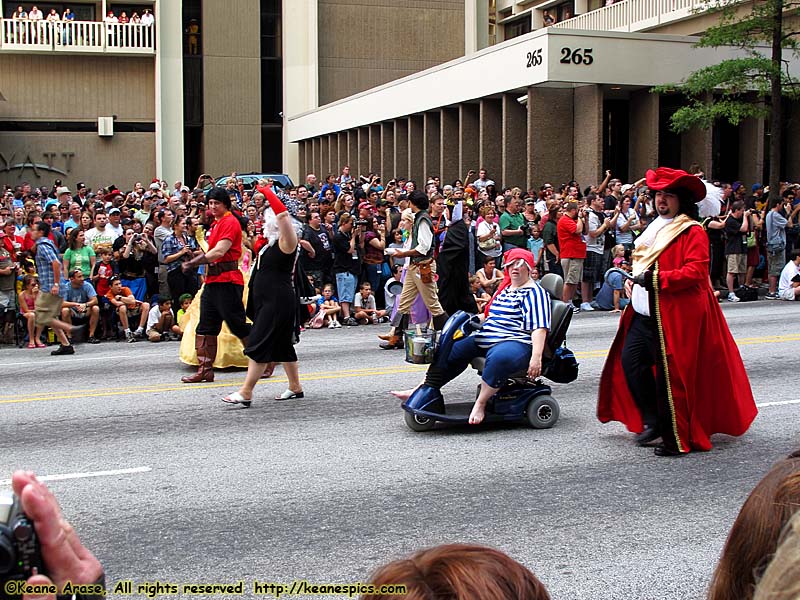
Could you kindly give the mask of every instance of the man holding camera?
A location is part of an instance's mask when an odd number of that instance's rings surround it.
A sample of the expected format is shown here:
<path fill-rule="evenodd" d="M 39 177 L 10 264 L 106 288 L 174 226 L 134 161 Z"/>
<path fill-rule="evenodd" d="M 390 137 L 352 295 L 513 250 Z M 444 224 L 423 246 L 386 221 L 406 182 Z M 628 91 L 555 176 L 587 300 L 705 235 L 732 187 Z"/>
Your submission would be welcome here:
<path fill-rule="evenodd" d="M 738 302 L 739 298 L 734 292 L 734 277 L 739 276 L 739 285 L 744 285 L 744 278 L 747 268 L 747 252 L 746 237 L 749 230 L 749 214 L 745 214 L 744 201 L 736 200 L 731 205 L 731 210 L 724 222 L 724 230 L 726 237 L 725 252 L 727 259 L 727 276 L 726 280 L 728 291 L 727 301 L 732 302 Z"/>

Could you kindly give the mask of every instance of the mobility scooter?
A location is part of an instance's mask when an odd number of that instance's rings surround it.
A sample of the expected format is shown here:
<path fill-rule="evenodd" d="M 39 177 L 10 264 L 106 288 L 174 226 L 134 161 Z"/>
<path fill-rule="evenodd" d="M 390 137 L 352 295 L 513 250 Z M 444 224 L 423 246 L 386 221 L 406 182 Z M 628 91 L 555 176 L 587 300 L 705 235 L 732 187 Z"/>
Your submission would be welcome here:
<path fill-rule="evenodd" d="M 533 428 L 551 428 L 559 420 L 560 406 L 551 394 L 551 387 L 538 378 L 532 381 L 527 376 L 526 370 L 512 375 L 506 383 L 487 403 L 484 422 L 527 421 Z M 575 380 L 578 374 L 578 364 L 574 355 L 564 344 L 573 312 L 571 306 L 561 301 L 563 282 L 561 277 L 552 273 L 544 276 L 540 283 L 551 297 L 551 328 L 547 335 L 542 364 L 542 376 L 557 383 L 568 383 Z M 474 402 L 457 402 L 446 403 L 440 390 L 423 385 L 416 389 L 403 404 L 405 424 L 414 431 L 421 432 L 431 430 L 437 422 L 466 424 Z M 480 326 L 477 317 L 459 310 L 449 318 L 439 337 L 438 346 L 433 352 L 432 361 L 444 368 L 447 356 L 454 342 L 469 334 Z M 471 362 L 471 366 L 481 375 L 486 358 L 478 357 Z"/>

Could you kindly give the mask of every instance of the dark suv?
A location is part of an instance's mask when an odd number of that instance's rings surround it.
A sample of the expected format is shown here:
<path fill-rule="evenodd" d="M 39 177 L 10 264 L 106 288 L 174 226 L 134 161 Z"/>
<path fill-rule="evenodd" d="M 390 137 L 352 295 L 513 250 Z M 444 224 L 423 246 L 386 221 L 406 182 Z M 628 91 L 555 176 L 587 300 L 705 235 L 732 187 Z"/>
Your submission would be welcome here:
<path fill-rule="evenodd" d="M 243 173 L 237 174 L 237 178 L 243 183 L 243 189 L 249 192 L 253 192 L 259 179 L 272 179 L 275 185 L 283 189 L 294 187 L 293 182 L 287 174 L 253 173 Z M 216 181 L 216 186 L 225 187 L 230 176 L 221 176 Z M 209 183 L 204 190 L 208 191 L 211 187 Z"/>

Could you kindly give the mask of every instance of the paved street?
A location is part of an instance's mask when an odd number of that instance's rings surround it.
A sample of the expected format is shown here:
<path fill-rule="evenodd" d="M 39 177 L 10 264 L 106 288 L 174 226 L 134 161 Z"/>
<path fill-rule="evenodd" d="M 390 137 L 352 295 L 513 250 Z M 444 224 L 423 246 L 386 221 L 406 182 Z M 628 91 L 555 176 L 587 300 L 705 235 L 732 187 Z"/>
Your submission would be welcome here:
<path fill-rule="evenodd" d="M 404 426 L 402 412 L 386 390 L 416 384 L 423 368 L 403 362 L 401 353 L 377 350 L 376 327 L 306 332 L 298 349 L 307 399 L 280 404 L 269 399 L 286 387 L 281 373 L 259 385 L 252 409 L 226 406 L 218 399 L 243 380 L 243 371 L 222 372 L 213 384 L 183 386 L 178 378 L 190 371 L 177 360 L 177 344 L 117 343 L 78 347 L 75 357 L 51 357 L 48 350 L 0 349 L 5 385 L 0 401 L 0 480 L 19 467 L 50 475 L 140 469 L 135 472 L 55 481 L 50 484 L 82 538 L 105 564 L 110 584 L 120 580 L 221 583 L 245 580 L 248 597 L 251 581 L 362 582 L 376 566 L 420 548 L 446 542 L 474 542 L 498 547 L 534 570 L 557 599 L 701 599 L 729 528 L 744 498 L 773 462 L 797 447 L 800 404 L 796 379 L 800 334 L 798 307 L 779 301 L 723 306 L 749 372 L 761 414 L 744 438 L 713 437 L 714 450 L 677 459 L 656 458 L 650 449 L 637 448 L 621 424 L 602 425 L 595 419 L 595 398 L 602 361 L 617 325 L 614 314 L 577 314 L 567 340 L 581 362 L 581 375 L 574 384 L 553 387 L 563 413 L 553 430 L 533 430 L 521 425 L 413 433 Z M 447 397 L 472 398 L 478 377 L 470 371 L 445 388 Z"/>

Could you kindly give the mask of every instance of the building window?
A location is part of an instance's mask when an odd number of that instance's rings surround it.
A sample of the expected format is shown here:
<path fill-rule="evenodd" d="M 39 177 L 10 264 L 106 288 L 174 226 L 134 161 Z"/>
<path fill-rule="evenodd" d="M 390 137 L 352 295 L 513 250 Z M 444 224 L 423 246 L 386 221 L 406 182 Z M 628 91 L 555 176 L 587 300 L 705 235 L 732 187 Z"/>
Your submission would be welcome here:
<path fill-rule="evenodd" d="M 507 40 L 532 32 L 531 21 L 531 15 L 529 13 L 521 18 L 507 22 L 504 27 L 504 39 Z"/>
<path fill-rule="evenodd" d="M 490 46 L 497 43 L 497 13 L 496 0 L 488 0 L 488 45 Z"/>

